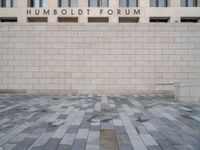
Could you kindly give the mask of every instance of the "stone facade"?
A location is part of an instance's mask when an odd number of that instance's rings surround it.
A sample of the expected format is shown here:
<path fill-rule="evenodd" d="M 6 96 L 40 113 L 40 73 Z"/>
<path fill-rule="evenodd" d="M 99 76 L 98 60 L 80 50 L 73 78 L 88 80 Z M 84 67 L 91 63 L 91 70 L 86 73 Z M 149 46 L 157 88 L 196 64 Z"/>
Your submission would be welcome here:
<path fill-rule="evenodd" d="M 115 23 L 103 24 L 82 24 L 59 24 L 55 23 L 41 24 L 36 23 L 32 24 L 8 23 L 2 23 L 0 26 L 0 87 L 1 91 L 14 90 L 27 90 L 31 92 L 41 92 L 58 90 L 61 91 L 87 92 L 129 93 L 134 92 L 159 92 L 172 91 L 175 82 L 184 81 L 188 81 L 200 78 L 200 24 L 144 24 L 140 23 L 136 24 L 121 24 Z"/>

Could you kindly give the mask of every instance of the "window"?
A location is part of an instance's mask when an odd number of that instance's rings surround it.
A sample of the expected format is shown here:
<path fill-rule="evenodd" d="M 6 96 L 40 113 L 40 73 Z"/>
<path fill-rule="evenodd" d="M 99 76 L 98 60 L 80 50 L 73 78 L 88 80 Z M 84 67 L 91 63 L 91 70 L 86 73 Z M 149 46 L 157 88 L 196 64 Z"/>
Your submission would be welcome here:
<path fill-rule="evenodd" d="M 59 1 L 58 6 L 61 7 L 78 7 L 78 0 L 59 0 L 58 3 Z"/>
<path fill-rule="evenodd" d="M 197 7 L 197 0 L 181 0 L 181 7 Z"/>
<path fill-rule="evenodd" d="M 88 17 L 88 22 L 91 23 L 108 23 L 109 22 L 109 18 L 107 17 Z"/>
<path fill-rule="evenodd" d="M 0 17 L 0 22 L 17 22 L 17 17 Z"/>
<path fill-rule="evenodd" d="M 150 7 L 167 7 L 168 3 L 167 5 L 167 0 L 150 0 Z"/>
<path fill-rule="evenodd" d="M 138 0 L 119 0 L 119 7 L 138 7 Z"/>
<path fill-rule="evenodd" d="M 88 0 L 88 6 L 91 7 L 108 7 L 109 6 L 108 2 L 109 4 L 108 0 Z"/>
<path fill-rule="evenodd" d="M 48 22 L 48 18 L 46 17 L 28 17 L 27 20 L 27 22 Z"/>
<path fill-rule="evenodd" d="M 139 17 L 119 17 L 119 23 L 135 23 L 139 22 Z"/>
<path fill-rule="evenodd" d="M 17 7 L 17 0 L 0 0 L 0 7 Z"/>
<path fill-rule="evenodd" d="M 29 0 L 28 3 L 28 7 L 47 7 L 48 3 L 48 0 Z"/>
<path fill-rule="evenodd" d="M 78 23 L 78 17 L 58 17 L 58 22 L 69 23 Z"/>
<path fill-rule="evenodd" d="M 200 18 L 200 17 L 181 17 L 181 22 L 185 22 L 183 23 L 188 22 L 196 23 L 199 22 Z"/>
<path fill-rule="evenodd" d="M 150 17 L 149 20 L 149 22 L 154 23 L 165 23 L 169 22 L 170 18 L 171 17 Z"/>

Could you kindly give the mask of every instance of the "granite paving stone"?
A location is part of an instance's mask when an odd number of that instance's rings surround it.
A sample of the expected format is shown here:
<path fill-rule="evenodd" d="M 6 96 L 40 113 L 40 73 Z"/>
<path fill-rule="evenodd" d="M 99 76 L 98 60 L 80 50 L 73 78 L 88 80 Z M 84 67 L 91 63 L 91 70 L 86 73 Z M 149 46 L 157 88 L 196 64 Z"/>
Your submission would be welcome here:
<path fill-rule="evenodd" d="M 114 95 L 82 94 L 49 94 L 44 95 L 36 94 L 0 93 L 0 147 L 4 150 L 200 150 L 200 105 L 186 104 L 175 101 L 173 95 L 155 94 Z"/>

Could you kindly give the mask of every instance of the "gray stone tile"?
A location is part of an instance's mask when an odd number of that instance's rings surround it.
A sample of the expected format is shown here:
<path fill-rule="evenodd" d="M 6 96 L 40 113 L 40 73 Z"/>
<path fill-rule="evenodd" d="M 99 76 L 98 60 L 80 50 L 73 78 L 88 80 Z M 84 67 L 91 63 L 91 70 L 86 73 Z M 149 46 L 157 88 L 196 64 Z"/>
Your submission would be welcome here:
<path fill-rule="evenodd" d="M 13 149 L 14 150 L 26 150 L 33 144 L 36 139 L 32 139 L 28 138 L 26 139 L 25 139 L 16 145 Z"/>
<path fill-rule="evenodd" d="M 89 129 L 79 129 L 77 135 L 76 134 L 76 139 L 87 139 L 89 131 Z"/>
<path fill-rule="evenodd" d="M 58 145 L 61 140 L 62 139 L 58 139 L 52 138 L 48 140 L 46 144 L 42 147 L 42 150 L 55 150 L 56 149 Z"/>
<path fill-rule="evenodd" d="M 124 126 L 115 126 L 115 132 L 118 134 L 126 134 L 127 132 Z"/>
<path fill-rule="evenodd" d="M 67 133 L 77 133 L 79 129 L 79 126 L 76 126 L 72 125 L 68 128 Z"/>
<path fill-rule="evenodd" d="M 146 146 L 150 146 L 159 145 L 157 143 L 150 134 L 142 134 L 140 135 Z"/>
<path fill-rule="evenodd" d="M 155 146 L 148 146 L 148 150 L 162 150 L 158 144 L 157 146 L 153 145 Z"/>
<path fill-rule="evenodd" d="M 52 99 L 55 96 L 47 95 L 0 94 L 0 117 L 0 145 L 2 145 L 5 150 L 17 149 L 38 150 L 42 150 L 46 149 L 51 150 L 83 149 L 90 150 L 100 150 L 101 141 L 99 134 L 102 130 L 112 130 L 112 134 L 105 137 L 111 136 L 107 141 L 112 141 L 114 137 L 110 135 L 117 136 L 117 149 L 127 150 L 131 149 L 138 150 L 161 150 L 175 150 L 179 149 L 182 150 L 189 149 L 199 150 L 200 144 L 200 128 L 199 124 L 200 112 L 200 105 L 190 106 L 183 104 L 174 102 L 171 96 L 147 94 L 135 94 L 131 96 L 125 95 L 119 95 L 105 96 L 88 94 L 76 95 L 78 94 L 55 95 L 56 100 Z M 146 121 L 138 121 L 138 117 L 145 117 L 149 119 Z M 96 115 L 98 116 L 91 121 L 88 121 L 89 117 Z M 54 125 L 60 120 L 64 123 Z M 115 141 L 111 145 L 116 142 Z"/>
<path fill-rule="evenodd" d="M 119 150 L 133 150 L 133 149 L 131 144 L 126 144 L 122 143 L 120 144 L 119 145 Z"/>
<path fill-rule="evenodd" d="M 73 144 L 71 148 L 71 150 L 85 150 L 86 145 L 87 141 L 87 139 L 76 139 Z"/>
<path fill-rule="evenodd" d="M 176 150 L 175 146 L 174 146 L 166 140 L 162 139 L 157 139 L 159 140 L 156 140 L 160 146 L 163 150 Z"/>
<path fill-rule="evenodd" d="M 71 146 L 69 145 L 59 144 L 56 150 L 71 150 Z"/>
<path fill-rule="evenodd" d="M 100 125 L 98 126 L 90 126 L 90 131 L 100 131 L 100 127 L 101 129 Z"/>
<path fill-rule="evenodd" d="M 109 130 L 105 129 L 107 130 L 101 130 L 100 133 L 100 149 L 103 150 L 119 150 L 118 142 L 117 141 L 117 137 L 114 131 L 115 130 Z"/>
<path fill-rule="evenodd" d="M 65 134 L 65 135 L 62 139 L 60 143 L 60 144 L 67 145 L 72 145 L 74 141 L 76 134 L 72 133 L 69 133 Z"/>

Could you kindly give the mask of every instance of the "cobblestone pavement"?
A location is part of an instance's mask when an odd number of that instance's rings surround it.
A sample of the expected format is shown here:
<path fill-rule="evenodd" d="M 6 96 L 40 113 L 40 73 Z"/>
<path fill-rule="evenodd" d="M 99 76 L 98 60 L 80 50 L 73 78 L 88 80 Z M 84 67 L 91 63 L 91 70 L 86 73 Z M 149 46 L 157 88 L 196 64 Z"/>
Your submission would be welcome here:
<path fill-rule="evenodd" d="M 93 150 L 177 150 L 200 150 L 200 105 L 186 105 L 182 103 L 174 102 L 173 97 L 165 95 L 142 95 L 122 96 L 118 95 L 114 96 L 96 95 L 47 95 L 49 96 L 40 95 L 0 94 L 0 149 L 7 150 Z"/>

